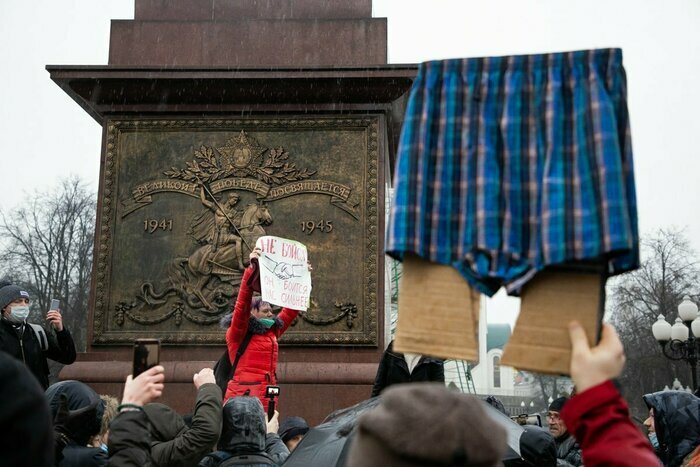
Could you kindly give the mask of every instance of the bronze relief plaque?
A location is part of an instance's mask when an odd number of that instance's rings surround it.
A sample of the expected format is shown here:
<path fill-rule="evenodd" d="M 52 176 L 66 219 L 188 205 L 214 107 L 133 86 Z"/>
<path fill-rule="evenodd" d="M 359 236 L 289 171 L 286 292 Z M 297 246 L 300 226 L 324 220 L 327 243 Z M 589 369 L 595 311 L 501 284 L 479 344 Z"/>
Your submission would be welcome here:
<path fill-rule="evenodd" d="M 106 125 L 106 143 L 102 177 L 93 319 L 93 344 L 131 343 L 135 337 L 159 337 L 166 344 L 220 344 L 225 334 L 218 321 L 232 310 L 249 253 L 259 236 L 271 235 L 298 240 L 306 245 L 313 264 L 311 306 L 284 335 L 283 343 L 323 345 L 377 345 L 377 308 L 384 302 L 378 287 L 380 236 L 378 220 L 380 150 L 378 117 L 256 118 L 231 119 L 109 120 Z"/>

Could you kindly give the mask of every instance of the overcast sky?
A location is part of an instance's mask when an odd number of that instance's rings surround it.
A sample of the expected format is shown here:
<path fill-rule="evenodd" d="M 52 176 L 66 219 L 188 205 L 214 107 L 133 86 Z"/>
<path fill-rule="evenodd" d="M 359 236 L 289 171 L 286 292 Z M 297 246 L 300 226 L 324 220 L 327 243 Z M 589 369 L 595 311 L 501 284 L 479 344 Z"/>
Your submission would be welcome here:
<path fill-rule="evenodd" d="M 669 226 L 685 227 L 695 250 L 700 250 L 700 189 L 697 185 L 700 151 L 700 0 L 429 0 L 373 0 L 374 16 L 388 18 L 389 63 L 415 63 L 431 59 L 560 51 L 602 47 L 622 47 L 627 74 L 641 233 Z M 3 96 L 0 105 L 1 150 L 3 179 L 0 209 L 7 210 L 23 202 L 29 191 L 53 187 L 58 179 L 74 173 L 97 186 L 101 138 L 101 127 L 49 79 L 45 65 L 105 65 L 108 57 L 110 19 L 133 19 L 133 0 L 0 0 L 0 87 Z M 499 300 L 491 306 L 489 320 L 512 322 L 518 303 Z"/>

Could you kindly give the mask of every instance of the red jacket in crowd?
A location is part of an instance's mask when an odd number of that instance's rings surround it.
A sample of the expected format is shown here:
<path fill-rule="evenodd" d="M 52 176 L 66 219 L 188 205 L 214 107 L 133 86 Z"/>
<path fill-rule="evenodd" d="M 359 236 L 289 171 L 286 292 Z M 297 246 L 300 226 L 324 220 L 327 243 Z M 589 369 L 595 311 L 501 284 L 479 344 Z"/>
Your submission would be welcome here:
<path fill-rule="evenodd" d="M 232 379 L 228 383 L 224 401 L 235 396 L 247 395 L 259 398 L 267 411 L 267 400 L 264 395 L 268 385 L 276 385 L 276 369 L 278 358 L 278 344 L 277 340 L 287 329 L 298 314 L 298 311 L 285 308 L 277 315 L 276 324 L 268 329 L 261 329 L 261 323 L 257 326 L 251 325 L 251 304 L 253 290 L 247 285 L 252 273 L 252 268 L 248 266 L 243 275 L 230 326 L 226 334 L 226 340 L 230 361 L 235 362 L 236 353 L 246 334 L 250 324 L 253 334 L 247 347 L 241 356 Z"/>
<path fill-rule="evenodd" d="M 631 421 L 627 404 L 611 380 L 571 397 L 560 413 L 568 431 L 573 434 L 582 448 L 584 466 L 625 466 L 644 467 L 648 466 L 659 467 L 661 464 L 648 440 Z"/>

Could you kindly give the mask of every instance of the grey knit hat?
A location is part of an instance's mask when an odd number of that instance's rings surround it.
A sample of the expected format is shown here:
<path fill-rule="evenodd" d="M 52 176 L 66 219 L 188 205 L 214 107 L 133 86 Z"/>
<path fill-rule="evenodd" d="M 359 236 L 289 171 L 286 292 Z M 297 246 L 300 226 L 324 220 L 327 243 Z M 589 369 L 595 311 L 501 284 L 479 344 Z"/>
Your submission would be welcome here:
<path fill-rule="evenodd" d="M 7 305 L 20 298 L 24 298 L 29 299 L 29 295 L 26 291 L 15 285 L 10 284 L 0 288 L 0 311 L 5 309 Z"/>
<path fill-rule="evenodd" d="M 506 449 L 506 431 L 490 418 L 483 407 L 484 403 L 477 398 L 448 390 L 442 383 L 412 383 L 392 386 L 382 393 L 380 406 L 360 416 L 355 437 L 351 442 L 346 467 L 409 467 L 426 465 L 435 466 L 470 466 L 489 467 L 501 465 L 501 460 Z"/>

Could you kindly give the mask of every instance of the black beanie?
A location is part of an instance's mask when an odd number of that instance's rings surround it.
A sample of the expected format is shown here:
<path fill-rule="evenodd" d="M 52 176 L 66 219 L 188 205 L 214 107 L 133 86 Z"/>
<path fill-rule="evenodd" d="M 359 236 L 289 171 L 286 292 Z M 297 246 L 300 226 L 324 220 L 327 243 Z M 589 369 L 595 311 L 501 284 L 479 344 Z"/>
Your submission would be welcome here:
<path fill-rule="evenodd" d="M 0 311 L 5 309 L 9 304 L 16 300 L 20 298 L 24 298 L 29 299 L 29 294 L 24 290 L 18 286 L 10 284 L 0 287 Z"/>
<path fill-rule="evenodd" d="M 568 400 L 568 398 L 563 396 L 554 400 L 549 406 L 548 410 L 553 411 L 560 412 Z"/>

